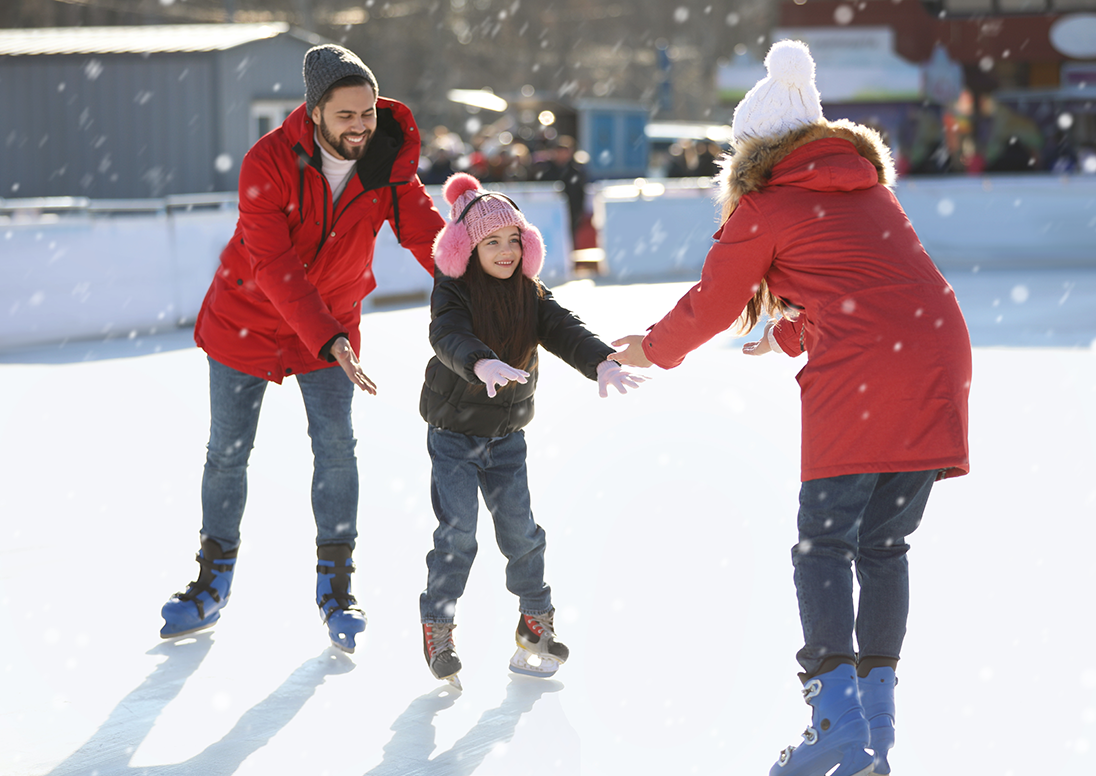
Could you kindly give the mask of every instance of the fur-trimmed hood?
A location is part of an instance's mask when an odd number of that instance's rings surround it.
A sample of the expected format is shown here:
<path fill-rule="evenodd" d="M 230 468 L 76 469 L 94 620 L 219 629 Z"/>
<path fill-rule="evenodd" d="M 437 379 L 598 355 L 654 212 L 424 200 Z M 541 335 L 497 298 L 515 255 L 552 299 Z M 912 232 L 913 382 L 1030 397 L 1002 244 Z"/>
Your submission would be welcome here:
<path fill-rule="evenodd" d="M 721 223 L 728 218 L 744 195 L 763 189 L 769 183 L 775 166 L 795 151 L 816 140 L 835 138 L 850 141 L 859 155 L 870 162 L 877 171 L 878 183 L 889 187 L 895 184 L 896 174 L 890 150 L 878 132 L 868 127 L 843 119 L 833 121 L 823 120 L 774 137 L 747 138 L 737 144 L 732 155 L 725 156 L 721 161 L 721 171 L 718 176 L 720 188 L 718 200 L 721 205 Z"/>

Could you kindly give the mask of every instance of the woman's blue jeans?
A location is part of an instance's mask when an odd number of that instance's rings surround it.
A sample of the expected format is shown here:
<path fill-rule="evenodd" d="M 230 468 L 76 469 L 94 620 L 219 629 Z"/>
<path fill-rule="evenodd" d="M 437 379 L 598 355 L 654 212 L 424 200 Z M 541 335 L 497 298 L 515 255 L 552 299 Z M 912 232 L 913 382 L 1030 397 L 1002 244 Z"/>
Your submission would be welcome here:
<path fill-rule="evenodd" d="M 937 470 L 923 472 L 854 474 L 802 482 L 798 520 L 799 541 L 792 549 L 794 575 L 805 645 L 796 656 L 808 677 L 819 673 L 827 658 L 846 658 L 855 665 L 859 655 L 898 659 L 906 631 L 909 606 L 908 545 L 905 540 L 920 523 Z M 859 601 L 854 613 L 853 568 L 860 588 Z"/>
<path fill-rule="evenodd" d="M 531 509 L 527 478 L 525 435 L 520 430 L 500 438 L 485 438 L 466 435 L 428 426 L 427 445 L 432 464 L 431 492 L 432 504 L 439 524 L 433 535 L 434 547 L 427 555 L 428 581 L 420 599 L 421 622 L 453 622 L 456 603 L 463 593 L 477 549 L 476 535 L 479 491 L 493 519 L 497 544 L 507 560 L 506 588 L 519 598 L 519 610 L 526 614 L 541 614 L 552 610 L 550 587 L 544 582 L 545 531 L 535 522 Z"/>
<path fill-rule="evenodd" d="M 203 535 L 216 540 L 225 551 L 240 545 L 240 527 L 247 496 L 247 465 L 254 444 L 262 402 L 269 381 L 237 371 L 210 358 L 210 435 L 202 484 Z M 339 366 L 296 376 L 305 406 L 314 460 L 311 499 L 317 530 L 317 544 L 355 544 L 359 481 L 351 414 L 354 386 Z"/>

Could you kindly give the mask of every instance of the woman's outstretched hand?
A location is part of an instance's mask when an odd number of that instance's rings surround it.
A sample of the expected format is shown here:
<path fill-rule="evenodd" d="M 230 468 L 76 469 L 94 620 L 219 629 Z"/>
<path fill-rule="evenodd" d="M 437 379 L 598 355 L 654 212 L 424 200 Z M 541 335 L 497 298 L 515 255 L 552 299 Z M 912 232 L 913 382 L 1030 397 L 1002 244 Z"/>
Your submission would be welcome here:
<path fill-rule="evenodd" d="M 376 395 L 377 391 L 376 385 L 365 374 L 361 367 L 360 363 L 349 342 L 345 337 L 339 337 L 331 346 L 330 351 L 352 383 L 356 386 L 372 395 Z"/>
<path fill-rule="evenodd" d="M 760 355 L 771 352 L 771 346 L 768 341 L 764 336 L 760 341 L 752 342 L 748 342 L 744 344 L 742 350 L 744 354 L 751 355 Z"/>
<path fill-rule="evenodd" d="M 613 354 L 608 357 L 624 366 L 647 368 L 653 366 L 653 362 L 647 359 L 642 348 L 643 335 L 628 335 L 612 342 L 612 347 L 625 348 Z"/>
<path fill-rule="evenodd" d="M 761 355 L 770 352 L 775 352 L 779 345 L 774 346 L 775 340 L 773 329 L 778 321 L 770 319 L 765 326 L 760 340 L 755 342 L 748 342 L 743 345 L 743 353 L 749 355 Z"/>

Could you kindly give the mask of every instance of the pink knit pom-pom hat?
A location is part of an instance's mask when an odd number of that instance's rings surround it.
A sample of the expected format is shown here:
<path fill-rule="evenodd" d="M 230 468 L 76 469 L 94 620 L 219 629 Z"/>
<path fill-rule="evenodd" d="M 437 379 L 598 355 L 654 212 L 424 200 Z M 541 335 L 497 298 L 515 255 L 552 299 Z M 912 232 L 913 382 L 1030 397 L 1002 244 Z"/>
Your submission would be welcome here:
<path fill-rule="evenodd" d="M 521 234 L 523 275 L 535 279 L 544 264 L 544 247 L 542 235 L 536 227 L 529 223 L 513 201 L 499 192 L 485 190 L 476 178 L 466 173 L 458 172 L 448 178 L 443 187 L 443 196 L 451 206 L 449 220 L 435 239 L 433 253 L 436 266 L 445 275 L 456 278 L 464 275 L 474 248 L 487 236 L 506 226 L 516 226 Z"/>

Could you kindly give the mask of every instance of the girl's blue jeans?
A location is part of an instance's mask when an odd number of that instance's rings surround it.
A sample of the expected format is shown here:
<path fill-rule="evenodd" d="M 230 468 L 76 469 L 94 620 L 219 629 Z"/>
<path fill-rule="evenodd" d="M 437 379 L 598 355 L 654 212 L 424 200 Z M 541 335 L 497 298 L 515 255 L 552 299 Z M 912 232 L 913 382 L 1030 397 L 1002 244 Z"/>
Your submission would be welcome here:
<path fill-rule="evenodd" d="M 439 524 L 433 535 L 434 547 L 427 555 L 428 580 L 426 588 L 420 596 L 421 622 L 453 623 L 456 603 L 463 593 L 477 549 L 476 535 L 479 491 L 493 519 L 497 545 L 506 558 L 506 587 L 519 598 L 519 611 L 528 614 L 541 614 L 552 610 L 550 587 L 544 582 L 545 531 L 535 522 L 531 509 L 526 466 L 527 449 L 524 432 L 520 430 L 499 438 L 475 437 L 428 426 L 427 445 L 432 465 L 431 500 Z"/>
<path fill-rule="evenodd" d="M 827 658 L 846 658 L 855 665 L 859 655 L 898 659 L 906 631 L 909 602 L 909 582 L 906 538 L 918 527 L 938 471 L 858 474 L 811 480 L 802 483 L 798 519 L 799 542 L 792 549 L 794 576 L 805 643 L 796 657 L 808 677 L 819 673 Z M 860 588 L 858 605 L 854 608 L 853 570 Z"/>
<path fill-rule="evenodd" d="M 268 381 L 237 371 L 210 358 L 210 435 L 202 484 L 203 535 L 216 540 L 225 551 L 240 545 L 240 527 L 247 496 L 247 465 L 254 444 L 262 402 Z M 359 483 L 351 411 L 354 387 L 341 368 L 336 366 L 296 376 L 304 402 L 314 460 L 311 499 L 317 530 L 317 544 L 355 544 Z"/>

